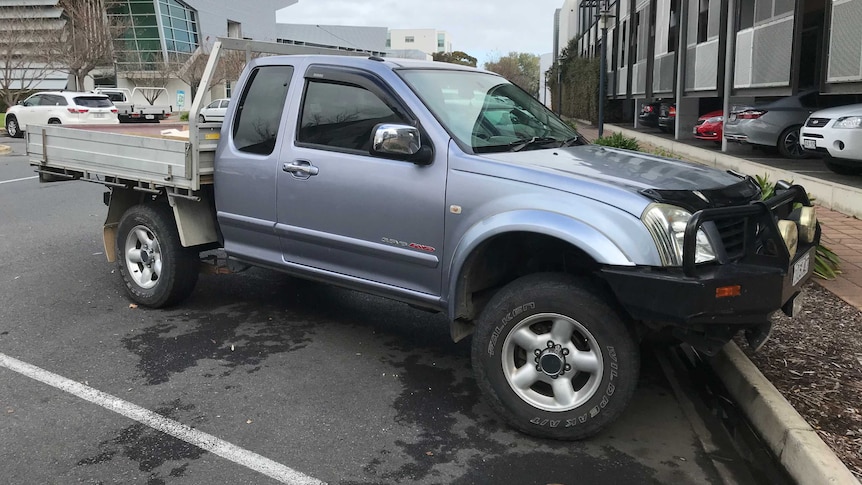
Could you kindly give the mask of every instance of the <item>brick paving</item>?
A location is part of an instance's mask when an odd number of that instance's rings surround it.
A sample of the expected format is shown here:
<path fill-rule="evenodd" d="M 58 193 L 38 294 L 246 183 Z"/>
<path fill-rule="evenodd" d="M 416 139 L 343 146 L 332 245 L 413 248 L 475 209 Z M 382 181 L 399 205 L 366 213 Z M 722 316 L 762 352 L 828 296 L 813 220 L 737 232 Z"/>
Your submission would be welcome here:
<path fill-rule="evenodd" d="M 816 211 L 821 225 L 822 234 L 821 243 L 835 253 L 841 259 L 840 268 L 841 273 L 833 280 L 826 280 L 814 277 L 815 281 L 838 297 L 862 311 L 862 220 L 819 206 Z M 585 138 L 591 141 L 595 140 L 598 135 L 597 127 L 578 123 L 578 131 Z M 611 134 L 606 128 L 603 135 Z"/>

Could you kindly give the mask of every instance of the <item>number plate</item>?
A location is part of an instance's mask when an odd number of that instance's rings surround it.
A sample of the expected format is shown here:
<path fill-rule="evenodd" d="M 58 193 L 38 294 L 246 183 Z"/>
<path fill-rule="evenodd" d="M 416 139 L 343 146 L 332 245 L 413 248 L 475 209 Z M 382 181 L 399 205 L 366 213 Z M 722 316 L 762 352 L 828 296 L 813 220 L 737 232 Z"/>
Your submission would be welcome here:
<path fill-rule="evenodd" d="M 697 134 L 697 126 L 696 126 L 694 127 L 693 128 L 693 134 Z"/>
<path fill-rule="evenodd" d="M 804 148 L 809 149 L 815 149 L 816 147 L 816 140 L 812 139 L 803 139 L 803 144 Z"/>
<path fill-rule="evenodd" d="M 104 118 L 105 116 L 105 114 L 103 113 L 92 113 L 94 119 L 95 118 Z"/>
<path fill-rule="evenodd" d="M 793 267 L 792 282 L 792 287 L 798 284 L 804 276 L 808 273 L 810 264 L 810 257 L 811 253 L 809 251 L 795 263 Z"/>
<path fill-rule="evenodd" d="M 154 115 L 145 115 L 145 119 L 151 120 L 154 119 Z"/>

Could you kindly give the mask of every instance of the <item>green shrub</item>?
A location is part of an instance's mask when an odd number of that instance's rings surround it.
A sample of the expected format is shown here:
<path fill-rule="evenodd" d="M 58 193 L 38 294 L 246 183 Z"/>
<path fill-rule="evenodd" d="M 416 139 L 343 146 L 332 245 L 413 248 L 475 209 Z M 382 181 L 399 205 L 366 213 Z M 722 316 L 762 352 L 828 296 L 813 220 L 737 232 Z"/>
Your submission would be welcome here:
<path fill-rule="evenodd" d="M 815 257 L 814 274 L 823 279 L 834 279 L 840 272 L 840 258 L 832 251 L 822 244 L 817 247 Z M 755 179 L 762 191 L 761 199 L 767 199 L 773 196 L 775 192 L 775 184 L 768 180 L 768 175 L 756 175 Z M 809 196 L 812 201 L 814 197 Z"/>
<path fill-rule="evenodd" d="M 594 144 L 611 147 L 638 151 L 639 147 L 637 140 L 633 138 L 626 137 L 621 133 L 617 132 L 610 135 L 604 136 L 595 140 Z"/>
<path fill-rule="evenodd" d="M 189 112 L 185 111 L 180 113 L 180 121 L 188 121 L 189 119 Z"/>

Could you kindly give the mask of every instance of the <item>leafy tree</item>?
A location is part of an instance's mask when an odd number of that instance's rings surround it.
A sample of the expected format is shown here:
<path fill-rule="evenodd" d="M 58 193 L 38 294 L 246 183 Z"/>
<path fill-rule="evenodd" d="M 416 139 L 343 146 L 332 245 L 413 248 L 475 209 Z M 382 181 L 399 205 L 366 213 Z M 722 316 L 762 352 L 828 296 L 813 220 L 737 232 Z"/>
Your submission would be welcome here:
<path fill-rule="evenodd" d="M 498 60 L 486 62 L 484 66 L 486 70 L 492 71 L 500 74 L 535 97 L 539 94 L 540 59 L 538 55 L 527 53 L 510 52 L 507 56 L 500 57 Z"/>
<path fill-rule="evenodd" d="M 452 52 L 434 52 L 432 55 L 434 61 L 444 62 L 469 66 L 473 67 L 477 67 L 477 59 L 469 55 L 462 51 L 454 51 Z"/>

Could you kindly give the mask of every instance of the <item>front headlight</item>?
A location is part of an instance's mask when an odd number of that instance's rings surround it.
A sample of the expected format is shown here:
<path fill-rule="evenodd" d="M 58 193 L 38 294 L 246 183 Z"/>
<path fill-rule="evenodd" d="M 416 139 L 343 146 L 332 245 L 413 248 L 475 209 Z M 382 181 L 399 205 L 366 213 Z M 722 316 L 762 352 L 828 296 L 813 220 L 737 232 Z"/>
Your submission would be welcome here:
<path fill-rule="evenodd" d="M 683 244 L 685 228 L 692 214 L 682 208 L 670 205 L 653 203 L 647 207 L 640 218 L 652 236 L 654 240 L 664 266 L 681 266 L 683 257 Z M 706 234 L 701 228 L 697 231 L 695 263 L 709 262 L 716 259 L 715 252 Z"/>
<path fill-rule="evenodd" d="M 717 117 L 713 117 L 709 118 L 704 122 L 709 123 L 715 123 L 722 122 L 723 120 L 723 116 L 719 116 Z"/>
<path fill-rule="evenodd" d="M 849 116 L 847 117 L 842 117 L 837 120 L 833 126 L 833 128 L 846 129 L 855 129 L 862 128 L 862 116 Z"/>

